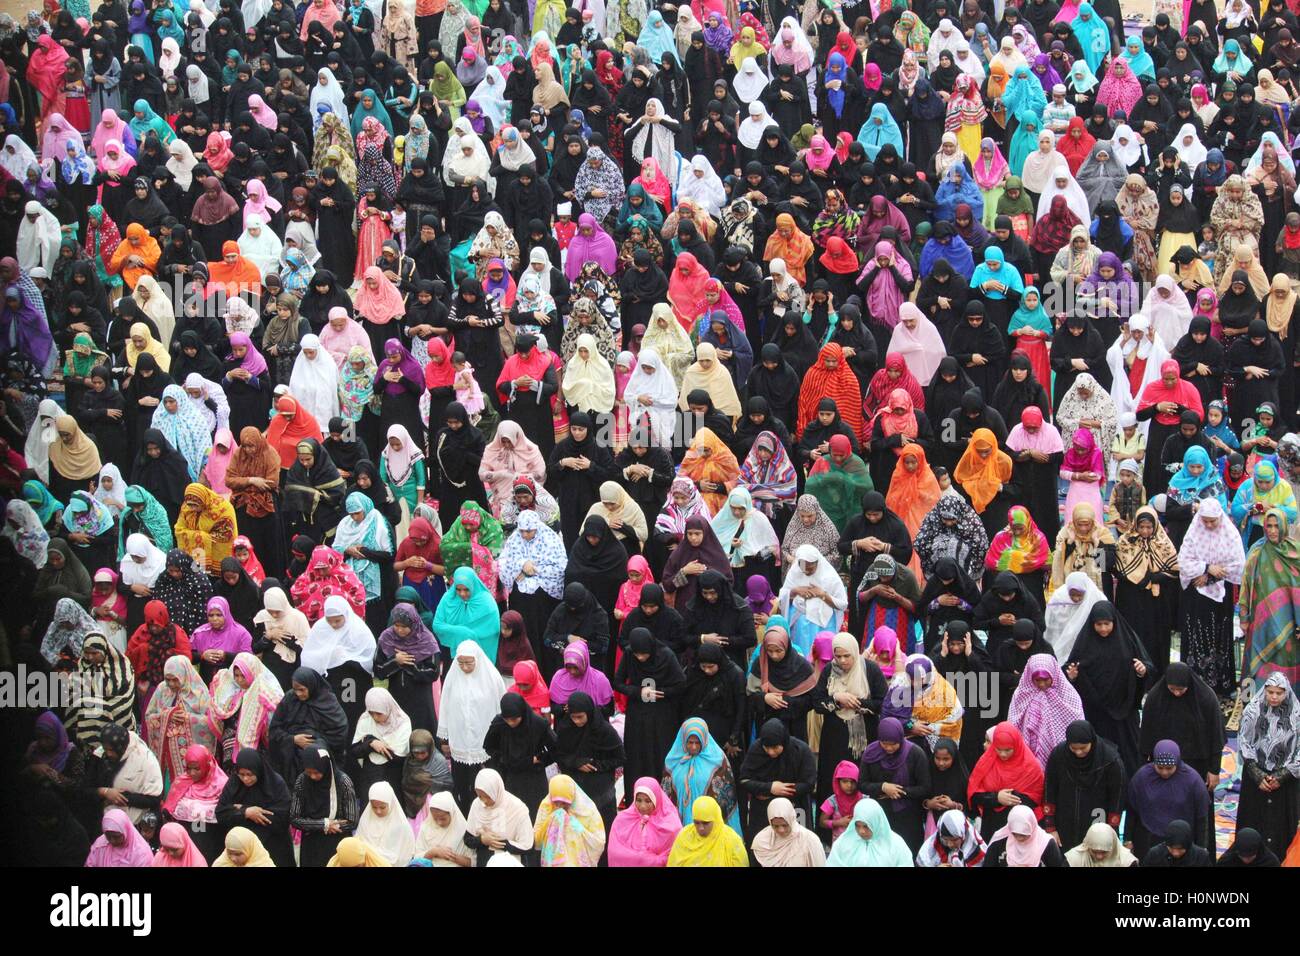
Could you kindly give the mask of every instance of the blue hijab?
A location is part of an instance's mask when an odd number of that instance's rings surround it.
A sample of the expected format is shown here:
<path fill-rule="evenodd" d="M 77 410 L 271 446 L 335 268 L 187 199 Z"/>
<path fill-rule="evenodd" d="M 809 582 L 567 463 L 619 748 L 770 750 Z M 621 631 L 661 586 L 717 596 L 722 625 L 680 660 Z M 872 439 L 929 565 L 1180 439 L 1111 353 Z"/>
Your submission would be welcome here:
<path fill-rule="evenodd" d="M 713 738 L 704 719 L 697 717 L 688 717 L 682 724 L 671 749 L 665 758 L 665 767 L 672 778 L 679 811 L 684 825 L 693 823 L 693 806 L 695 799 L 708 794 L 708 788 L 714 774 L 726 759 L 723 750 Z M 726 822 L 738 835 L 742 833 L 737 807 L 733 806 Z M 701 744 L 700 752 L 693 756 L 686 749 L 687 739 L 693 735 Z"/>
<path fill-rule="evenodd" d="M 982 218 L 984 203 L 982 194 L 973 178 L 962 163 L 955 163 L 947 172 L 935 195 L 936 206 L 933 217 L 937 220 L 955 220 L 955 207 L 963 202 L 969 204 L 974 212 L 974 217 L 977 222 Z"/>
<path fill-rule="evenodd" d="M 876 103 L 872 108 L 870 115 L 859 131 L 857 139 L 863 145 L 869 160 L 874 161 L 884 145 L 893 144 L 899 155 L 903 155 L 905 149 L 901 129 L 885 103 Z"/>
<path fill-rule="evenodd" d="M 847 82 L 847 66 L 846 61 L 842 54 L 836 52 L 831 54 L 825 71 L 823 81 L 827 83 L 837 80 L 843 85 L 838 89 L 831 89 L 827 88 L 825 93 L 827 101 L 837 118 L 842 116 L 845 99 L 845 89 L 843 84 Z"/>
<path fill-rule="evenodd" d="M 1235 39 L 1230 39 L 1225 42 L 1222 50 L 1213 63 L 1212 70 L 1217 73 L 1226 74 L 1230 70 L 1245 75 L 1252 69 L 1252 63 L 1241 50 L 1239 42 Z M 1229 53 L 1237 55 L 1235 61 L 1229 61 L 1227 57 Z"/>
<path fill-rule="evenodd" d="M 969 281 L 975 269 L 972 251 L 967 243 L 954 230 L 951 234 L 943 237 L 944 242 L 936 235 L 929 239 L 923 247 L 919 264 L 920 276 L 923 278 L 929 275 L 938 259 L 945 259 L 956 274 Z M 953 228 L 951 223 L 942 221 L 949 229 Z"/>
<path fill-rule="evenodd" d="M 1091 4 L 1085 1 L 1079 4 L 1077 17 L 1070 24 L 1074 35 L 1079 44 L 1089 68 L 1096 73 L 1111 50 L 1110 32 L 1108 26 L 1096 12 Z"/>
<path fill-rule="evenodd" d="M 1001 300 L 1011 294 L 1022 295 L 1024 290 L 1023 279 L 1015 266 L 1005 261 L 1004 253 L 996 246 L 990 246 L 984 250 L 984 262 L 977 267 L 970 279 L 970 286 L 974 292 L 986 281 L 995 280 L 1007 286 L 1006 292 L 988 291 L 979 290 L 979 294 L 988 299 Z M 990 266 L 991 262 L 1000 264 L 996 269 Z"/>
<path fill-rule="evenodd" d="M 1169 486 L 1171 490 L 1177 490 L 1184 502 L 1198 499 L 1203 491 L 1220 480 L 1219 472 L 1213 467 L 1209 453 L 1201 445 L 1193 445 L 1185 452 L 1182 466 L 1170 479 Z M 1202 466 L 1200 475 L 1192 475 L 1189 470 L 1189 465 L 1198 464 Z M 1218 496 L 1226 514 L 1227 509 L 1226 495 L 1221 492 Z"/>
<path fill-rule="evenodd" d="M 1002 99 L 1007 115 L 1018 116 L 1025 111 L 1039 117 L 1047 104 L 1046 94 L 1041 83 L 1026 64 L 1016 69 L 1003 94 Z"/>

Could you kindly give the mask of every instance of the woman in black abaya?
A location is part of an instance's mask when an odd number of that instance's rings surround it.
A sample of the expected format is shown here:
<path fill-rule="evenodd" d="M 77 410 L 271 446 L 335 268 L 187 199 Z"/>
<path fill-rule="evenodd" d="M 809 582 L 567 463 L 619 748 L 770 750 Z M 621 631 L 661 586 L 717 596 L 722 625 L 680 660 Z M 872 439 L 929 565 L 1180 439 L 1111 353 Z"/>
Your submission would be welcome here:
<path fill-rule="evenodd" d="M 626 721 L 623 736 L 625 752 L 625 777 L 635 780 L 643 776 L 655 778 L 662 774 L 665 758 L 675 739 L 680 725 L 678 703 L 685 686 L 685 675 L 673 652 L 655 639 L 647 628 L 637 627 L 631 631 L 629 646 L 618 665 L 612 684 L 615 690 L 627 697 Z"/>
<path fill-rule="evenodd" d="M 617 732 L 587 693 L 579 691 L 569 697 L 562 714 L 557 716 L 555 724 L 556 742 L 553 750 L 555 761 L 561 772 L 569 775 L 596 805 L 608 831 L 617 810 L 617 799 L 615 793 L 615 772 L 625 763 L 625 751 Z"/>
<path fill-rule="evenodd" d="M 277 868 L 292 868 L 296 866 L 289 827 L 291 795 L 289 789 L 281 775 L 271 768 L 260 752 L 244 747 L 235 758 L 235 770 L 230 773 L 215 810 L 216 822 L 223 835 L 235 826 L 247 828 L 256 834 Z M 261 814 L 249 815 L 248 811 L 260 807 Z"/>
<path fill-rule="evenodd" d="M 547 766 L 553 762 L 556 737 L 547 718 L 535 713 L 520 694 L 512 692 L 501 697 L 501 711 L 492 721 L 482 744 L 489 757 L 487 767 L 500 772 L 508 792 L 516 796 L 529 807 L 538 806 L 548 792 Z"/>
<path fill-rule="evenodd" d="M 1215 692 L 1186 664 L 1181 661 L 1170 663 L 1160 680 L 1147 694 L 1143 704 L 1140 737 L 1140 751 L 1143 761 L 1152 759 L 1156 743 L 1162 740 L 1172 740 L 1179 746 L 1181 759 L 1201 777 L 1212 792 L 1218 782 L 1226 736 L 1222 712 Z M 1208 832 L 1214 832 L 1212 823 Z"/>
<path fill-rule="evenodd" d="M 303 751 L 303 770 L 292 787 L 290 821 L 301 832 L 299 867 L 325 867 L 337 850 L 339 842 L 355 831 L 360 814 L 356 791 L 352 781 L 326 749 L 310 746 Z"/>
<path fill-rule="evenodd" d="M 439 516 L 444 528 L 449 529 L 459 516 L 462 504 L 471 500 L 487 508 L 486 490 L 477 475 L 486 446 L 486 442 L 481 432 L 471 424 L 464 406 L 457 401 L 446 405 L 442 426 L 432 441 L 431 457 L 437 464 L 436 475 L 430 475 L 429 485 L 435 489 L 439 505 Z"/>
<path fill-rule="evenodd" d="M 610 618 L 610 635 L 616 634 L 617 628 L 612 613 L 622 583 L 627 580 L 627 552 L 605 520 L 597 514 L 587 517 L 575 542 L 569 549 L 569 559 L 565 571 L 565 584 L 581 583 Z M 613 669 L 613 648 L 609 648 L 600 667 L 608 675 Z M 644 601 L 646 589 L 658 586 L 646 583 L 641 592 Z"/>
<path fill-rule="evenodd" d="M 1181 337 L 1172 351 L 1171 356 L 1179 365 L 1181 377 L 1195 386 L 1201 397 L 1203 408 L 1208 410 L 1211 401 L 1221 399 L 1223 392 L 1223 375 L 1226 358 L 1224 345 L 1211 336 L 1211 321 L 1207 315 L 1194 315 L 1189 324 L 1188 332 Z"/>
<path fill-rule="evenodd" d="M 271 718 L 268 728 L 268 748 L 272 764 L 283 777 L 296 780 L 304 766 L 304 756 L 308 749 L 324 748 L 335 754 L 344 755 L 349 743 L 347 715 L 325 678 L 310 668 L 300 667 L 293 673 L 290 693 L 285 694 Z"/>
<path fill-rule="evenodd" d="M 1114 743 L 1118 749 L 1127 774 L 1131 777 L 1143 764 L 1140 754 L 1139 709 L 1152 665 L 1141 642 L 1130 626 L 1109 601 L 1097 601 L 1076 638 L 1065 671 L 1080 696 L 1086 718 L 1100 736 Z"/>
<path fill-rule="evenodd" d="M 184 457 L 172 447 L 160 430 L 150 428 L 144 432 L 140 440 L 140 446 L 131 473 L 130 483 L 142 487 L 153 495 L 167 512 L 169 523 L 174 524 L 178 517 L 185 488 L 190 482 L 188 466 Z"/>
<path fill-rule="evenodd" d="M 321 257 L 318 267 L 329 271 L 336 277 L 340 286 L 346 288 L 352 284 L 356 254 L 356 246 L 352 223 L 357 199 L 340 177 L 337 169 L 327 166 L 321 172 L 320 180 L 311 190 L 311 206 L 316 215 L 319 234 L 330 238 L 320 246 Z"/>
<path fill-rule="evenodd" d="M 1169 661 L 1171 633 L 1177 617 L 1179 586 L 1177 549 L 1160 523 L 1154 509 L 1146 505 L 1137 511 L 1130 529 L 1117 537 L 1115 602 L 1117 610 L 1135 628 L 1154 665 L 1154 677 L 1162 674 Z"/>
<path fill-rule="evenodd" d="M 143 435 L 151 428 L 153 416 L 161 401 L 163 390 L 174 382 L 168 373 L 162 370 L 153 354 L 145 352 L 138 356 L 133 374 L 122 389 L 122 396 L 125 406 L 126 427 L 132 445 L 138 448 Z"/>
<path fill-rule="evenodd" d="M 1080 374 L 1089 373 L 1105 388 L 1109 389 L 1112 377 L 1106 362 L 1106 346 L 1093 323 L 1084 315 L 1072 314 L 1067 317 L 1064 331 L 1057 334 L 1052 340 L 1050 362 L 1053 373 L 1052 408 L 1059 408 L 1062 401 Z"/>
<path fill-rule="evenodd" d="M 1127 782 L 1116 746 L 1098 734 L 1086 720 L 1075 720 L 1066 727 L 1065 740 L 1055 747 L 1046 761 L 1044 795 L 1044 826 L 1058 835 L 1062 846 L 1078 846 L 1094 823 L 1103 822 L 1118 830 Z M 1089 749 L 1082 756 L 1075 750 L 1085 746 Z"/>
<path fill-rule="evenodd" d="M 953 330 L 948 343 L 948 352 L 955 357 L 975 386 L 979 388 L 984 396 L 993 396 L 1004 371 L 1007 352 L 1005 338 L 995 324 L 986 319 L 984 302 L 972 301 L 967 304 L 964 319 Z"/>

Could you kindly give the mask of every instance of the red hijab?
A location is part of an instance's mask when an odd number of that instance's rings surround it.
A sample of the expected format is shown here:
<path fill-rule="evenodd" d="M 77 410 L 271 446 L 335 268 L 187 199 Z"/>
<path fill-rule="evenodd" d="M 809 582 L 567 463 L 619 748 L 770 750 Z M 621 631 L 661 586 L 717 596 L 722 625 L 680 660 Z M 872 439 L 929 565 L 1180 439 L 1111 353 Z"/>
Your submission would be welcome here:
<path fill-rule="evenodd" d="M 995 726 L 990 746 L 984 751 L 971 772 L 968 785 L 968 797 L 972 803 L 974 794 L 1009 789 L 1024 794 L 1034 800 L 1037 805 L 1034 809 L 1036 817 L 1041 819 L 1044 790 L 1044 770 L 1025 743 L 1020 731 L 1012 724 L 1004 721 Z M 1012 755 L 1004 760 L 998 754 L 998 749 L 1011 749 Z"/>

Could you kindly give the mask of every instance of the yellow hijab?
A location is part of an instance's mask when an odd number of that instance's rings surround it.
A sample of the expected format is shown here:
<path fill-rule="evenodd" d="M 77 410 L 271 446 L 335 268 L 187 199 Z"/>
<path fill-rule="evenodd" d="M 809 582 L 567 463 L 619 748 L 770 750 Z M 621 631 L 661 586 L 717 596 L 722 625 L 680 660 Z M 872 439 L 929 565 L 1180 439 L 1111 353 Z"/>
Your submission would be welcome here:
<path fill-rule="evenodd" d="M 160 369 L 165 372 L 170 369 L 170 356 L 166 349 L 159 342 L 153 338 L 148 326 L 138 321 L 130 327 L 130 337 L 126 344 L 125 354 L 128 365 L 134 370 L 137 360 L 141 354 L 148 353 L 154 356 Z M 144 349 L 137 349 L 133 340 L 136 335 L 143 337 L 146 343 Z"/>
<path fill-rule="evenodd" d="M 667 863 L 667 867 L 748 867 L 748 858 L 745 846 L 740 836 L 726 824 L 719 805 L 713 797 L 702 796 L 693 801 L 692 810 L 694 823 L 686 825 L 675 839 Z M 694 824 L 700 822 L 712 823 L 708 836 L 700 836 Z"/>

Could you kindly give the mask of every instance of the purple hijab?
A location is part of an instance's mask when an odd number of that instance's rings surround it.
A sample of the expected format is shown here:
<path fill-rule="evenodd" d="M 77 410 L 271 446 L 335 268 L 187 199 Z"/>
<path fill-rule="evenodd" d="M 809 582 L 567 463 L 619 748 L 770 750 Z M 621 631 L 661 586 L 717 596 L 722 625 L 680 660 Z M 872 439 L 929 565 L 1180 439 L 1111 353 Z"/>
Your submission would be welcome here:
<path fill-rule="evenodd" d="M 1041 53 L 1034 58 L 1031 71 L 1035 75 L 1050 99 L 1053 86 L 1062 83 L 1062 79 L 1051 64 L 1050 55 Z M 1038 71 L 1045 68 L 1044 72 Z"/>
<path fill-rule="evenodd" d="M 482 134 L 486 127 L 486 118 L 478 101 L 474 99 L 469 99 L 465 104 L 464 109 L 466 118 L 470 121 L 471 127 L 475 133 Z M 478 113 L 477 117 L 467 115 L 471 109 Z"/>
<path fill-rule="evenodd" d="M 191 636 L 191 645 L 196 654 L 215 649 L 231 655 L 243 652 L 251 652 L 251 636 L 247 630 L 233 618 L 227 598 L 214 596 L 208 600 L 206 607 L 209 611 L 215 608 L 221 611 L 225 620 L 223 628 L 219 630 L 213 628 L 209 622 L 196 629 Z"/>
<path fill-rule="evenodd" d="M 390 338 L 384 342 L 384 355 L 378 370 L 373 387 L 376 392 L 380 390 L 389 395 L 400 395 L 405 389 L 401 382 L 388 382 L 383 377 L 385 373 L 394 367 L 387 357 L 388 352 L 399 352 L 400 356 L 396 368 L 405 378 L 422 385 L 423 381 L 423 372 L 418 362 L 397 338 Z"/>
<path fill-rule="evenodd" d="M 266 372 L 268 367 L 265 359 L 257 349 L 249 335 L 244 332 L 237 332 L 229 336 L 229 341 L 232 348 L 232 353 L 227 359 L 233 359 L 233 346 L 245 346 L 247 351 L 239 367 L 246 370 L 254 376 L 260 376 Z"/>
<path fill-rule="evenodd" d="M 1130 811 L 1137 813 L 1143 827 L 1152 835 L 1154 843 L 1164 836 L 1170 823 L 1175 820 L 1196 821 L 1208 812 L 1208 794 L 1204 781 L 1199 774 L 1182 761 L 1179 746 L 1173 740 L 1161 740 L 1154 745 L 1152 762 L 1139 769 L 1129 784 L 1128 801 Z M 1177 764 L 1177 771 L 1170 779 L 1162 779 L 1156 771 L 1156 764 Z"/>
<path fill-rule="evenodd" d="M 755 574 L 749 578 L 746 585 L 747 595 L 747 600 L 752 612 L 756 614 L 770 614 L 772 607 L 772 602 L 775 596 L 770 584 L 764 576 Z"/>
<path fill-rule="evenodd" d="M 27 299 L 15 284 L 5 289 L 5 299 L 17 298 L 21 304 L 15 309 L 9 307 L 7 301 L 0 312 L 0 352 L 8 352 L 12 341 L 20 354 L 27 358 L 39 369 L 44 369 L 49 359 L 53 345 L 53 339 L 47 322 Z"/>
<path fill-rule="evenodd" d="M 581 692 L 591 697 L 597 707 L 602 707 L 612 699 L 612 687 L 605 674 L 590 666 L 590 654 L 585 641 L 578 641 L 566 646 L 563 655 L 564 664 L 580 664 L 586 667 L 581 677 L 575 678 L 563 667 L 554 675 L 550 682 L 550 690 L 552 706 L 565 705 L 573 694 Z"/>
<path fill-rule="evenodd" d="M 907 740 L 902 721 L 895 717 L 886 717 L 880 720 L 878 730 L 878 739 L 870 744 L 863 753 L 859 765 L 864 768 L 873 764 L 879 765 L 887 778 L 885 782 L 890 782 L 906 787 L 910 782 L 907 761 L 911 751 L 916 745 Z M 905 798 L 894 800 L 887 800 L 882 797 L 880 802 L 893 812 L 903 810 Z M 887 753 L 881 745 L 882 741 L 901 745 L 893 754 Z"/>
<path fill-rule="evenodd" d="M 1120 305 L 1120 314 L 1126 315 L 1136 311 L 1139 305 L 1139 292 L 1136 282 L 1124 269 L 1119 256 L 1112 252 L 1103 252 L 1098 258 L 1095 268 L 1086 281 L 1091 287 L 1093 296 L 1111 298 Z M 1114 277 L 1108 280 L 1101 276 L 1100 271 L 1101 267 L 1108 267 L 1114 270 Z"/>
<path fill-rule="evenodd" d="M 594 216 L 589 213 L 583 213 L 578 220 L 578 230 L 570 242 L 565 265 L 566 279 L 575 280 L 586 261 L 595 261 L 606 274 L 612 276 L 615 271 L 617 259 L 617 249 L 613 239 L 598 225 Z M 592 235 L 588 236 L 583 235 L 582 230 L 586 227 L 592 228 Z"/>
<path fill-rule="evenodd" d="M 385 655 L 392 658 L 398 650 L 411 654 L 419 661 L 438 655 L 439 645 L 413 605 L 409 603 L 397 603 L 389 616 L 390 626 L 380 634 L 378 645 Z M 401 623 L 411 628 L 411 633 L 405 638 L 398 635 L 392 626 L 397 623 Z"/>
<path fill-rule="evenodd" d="M 46 753 L 38 749 L 34 740 L 27 750 L 27 758 L 30 763 L 47 765 L 59 772 L 63 770 L 69 755 L 73 747 L 63 723 L 53 711 L 46 710 L 35 721 L 35 732 L 38 736 L 43 734 L 54 737 L 55 747 L 53 751 Z"/>

